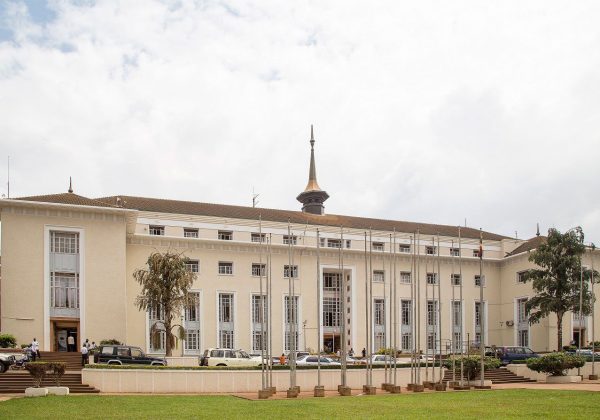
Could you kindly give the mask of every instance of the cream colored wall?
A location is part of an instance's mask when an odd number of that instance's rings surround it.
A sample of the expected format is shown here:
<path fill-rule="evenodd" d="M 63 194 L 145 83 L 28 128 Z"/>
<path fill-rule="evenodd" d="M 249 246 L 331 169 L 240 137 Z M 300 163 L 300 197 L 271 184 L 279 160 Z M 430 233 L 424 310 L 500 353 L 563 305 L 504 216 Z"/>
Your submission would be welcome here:
<path fill-rule="evenodd" d="M 51 347 L 44 337 L 44 232 L 46 226 L 68 227 L 82 229 L 84 238 L 80 246 L 85 259 L 82 277 L 85 307 L 80 308 L 84 312 L 83 338 L 98 341 L 103 338 L 125 339 L 125 317 L 124 296 L 126 231 L 124 215 L 116 216 L 85 212 L 30 209 L 10 208 L 5 202 L 1 213 L 2 223 L 2 331 L 14 333 L 19 343 L 30 343 L 35 336 L 45 351 Z"/>

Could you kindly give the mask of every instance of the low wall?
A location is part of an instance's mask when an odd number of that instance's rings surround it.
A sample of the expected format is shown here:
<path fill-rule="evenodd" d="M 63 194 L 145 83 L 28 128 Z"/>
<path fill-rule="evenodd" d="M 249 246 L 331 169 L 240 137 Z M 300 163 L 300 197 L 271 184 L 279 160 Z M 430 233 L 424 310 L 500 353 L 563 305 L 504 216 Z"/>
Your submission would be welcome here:
<path fill-rule="evenodd" d="M 262 386 L 260 370 L 161 370 L 139 369 L 82 369 L 82 382 L 98 389 L 102 392 L 119 393 L 232 393 L 257 392 Z M 297 385 L 303 390 L 312 390 L 317 382 L 317 370 L 297 370 Z M 366 382 L 366 371 L 362 369 L 347 370 L 347 385 L 354 389 L 361 389 Z M 321 382 L 327 390 L 336 390 L 340 380 L 340 370 L 329 370 L 321 370 Z M 276 370 L 272 372 L 274 385 L 278 391 L 286 391 L 289 387 L 289 370 Z M 410 381 L 411 370 L 407 368 L 397 369 L 397 383 L 402 386 L 406 386 Z M 379 387 L 384 380 L 384 369 L 373 369 L 373 385 Z M 422 378 L 424 378 L 424 368 L 422 368 Z M 438 369 L 435 375 L 439 375 Z"/>
<path fill-rule="evenodd" d="M 548 375 L 544 373 L 539 373 L 531 370 L 524 364 L 509 364 L 506 368 L 517 375 L 522 376 L 533 379 L 539 382 L 545 383 Z M 588 377 L 592 372 L 592 362 L 587 362 L 585 366 L 581 368 L 580 372 L 584 377 Z M 600 361 L 595 363 L 595 373 L 600 375 Z M 578 369 L 572 369 L 567 372 L 568 375 L 577 375 Z"/>

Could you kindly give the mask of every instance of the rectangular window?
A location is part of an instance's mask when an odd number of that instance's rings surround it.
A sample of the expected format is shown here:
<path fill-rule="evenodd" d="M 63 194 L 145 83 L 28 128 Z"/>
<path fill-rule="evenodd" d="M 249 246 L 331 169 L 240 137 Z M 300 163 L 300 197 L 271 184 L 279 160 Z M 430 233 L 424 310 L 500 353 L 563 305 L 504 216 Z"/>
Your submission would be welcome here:
<path fill-rule="evenodd" d="M 186 337 L 184 345 L 185 352 L 188 354 L 197 354 L 201 351 L 200 344 L 200 294 L 197 292 L 189 292 L 189 299 L 185 307 L 185 312 L 184 325 Z"/>
<path fill-rule="evenodd" d="M 400 244 L 399 247 L 399 252 L 404 253 L 410 253 L 411 251 L 411 246 L 409 245 L 404 244 Z"/>
<path fill-rule="evenodd" d="M 189 299 L 187 305 L 186 303 L 185 312 L 185 320 L 191 322 L 199 322 L 199 292 L 189 292 Z"/>
<path fill-rule="evenodd" d="M 408 351 L 412 349 L 412 333 L 408 332 L 403 332 L 401 338 L 401 342 L 402 350 L 404 351 Z"/>
<path fill-rule="evenodd" d="M 454 341 L 455 351 L 460 351 L 462 346 L 462 342 L 461 333 L 459 332 L 454 332 L 453 335 Z"/>
<path fill-rule="evenodd" d="M 64 308 L 75 309 L 79 308 L 79 275 L 75 273 L 70 273 L 52 272 L 50 282 L 50 298 L 51 296 L 50 304 L 52 308 Z"/>
<path fill-rule="evenodd" d="M 251 242 L 260 243 L 262 243 L 266 242 L 266 234 L 264 233 L 251 233 Z"/>
<path fill-rule="evenodd" d="M 218 230 L 218 239 L 221 240 L 227 240 L 231 241 L 233 238 L 233 232 L 231 231 Z"/>
<path fill-rule="evenodd" d="M 517 300 L 517 309 L 518 323 L 524 323 L 528 322 L 528 320 L 526 312 L 526 304 L 528 299 L 526 298 L 522 298 Z"/>
<path fill-rule="evenodd" d="M 400 272 L 400 283 L 406 284 L 410 284 L 411 282 L 411 272 Z"/>
<path fill-rule="evenodd" d="M 339 239 L 328 239 L 327 242 L 327 247 L 330 248 L 341 248 L 341 240 Z"/>
<path fill-rule="evenodd" d="M 376 282 L 384 282 L 385 280 L 385 272 L 382 270 L 374 270 L 373 273 L 373 281 Z"/>
<path fill-rule="evenodd" d="M 262 294 L 262 300 L 260 295 L 252 295 L 252 323 L 257 323 L 259 324 L 264 321 L 266 322 L 268 316 L 268 312 L 266 296 Z M 261 303 L 263 306 L 263 317 L 261 317 Z"/>
<path fill-rule="evenodd" d="M 438 278 L 437 273 L 427 273 L 427 284 L 437 284 L 438 282 Z"/>
<path fill-rule="evenodd" d="M 223 275 L 232 275 L 233 273 L 233 263 L 231 262 L 219 262 L 218 265 L 218 274 Z"/>
<path fill-rule="evenodd" d="M 290 297 L 285 295 L 284 306 L 286 327 L 285 332 L 285 344 L 284 351 L 289 351 L 292 347 L 298 350 L 298 334 L 299 330 L 298 325 L 298 310 L 299 296 L 294 296 L 290 307 Z M 292 325 L 294 327 L 294 331 L 292 334 Z"/>
<path fill-rule="evenodd" d="M 518 331 L 518 346 L 528 347 L 529 345 L 529 332 L 527 329 L 523 329 Z"/>
<path fill-rule="evenodd" d="M 192 272 L 194 273 L 198 273 L 199 271 L 199 261 L 197 260 L 188 260 L 185 264 L 187 270 Z"/>
<path fill-rule="evenodd" d="M 376 326 L 383 326 L 385 322 L 385 301 L 382 299 L 375 299 L 374 302 L 374 322 Z"/>
<path fill-rule="evenodd" d="M 522 272 L 517 272 L 517 283 L 526 283 L 525 276 L 527 273 L 527 271 L 520 271 Z"/>
<path fill-rule="evenodd" d="M 338 327 L 341 325 L 340 321 L 341 317 L 340 304 L 339 298 L 325 297 L 323 299 L 323 327 Z"/>
<path fill-rule="evenodd" d="M 252 263 L 252 271 L 251 275 L 257 277 L 263 276 L 264 278 L 266 271 L 266 264 L 254 263 Z"/>
<path fill-rule="evenodd" d="M 374 333 L 374 346 L 376 351 L 378 351 L 385 348 L 385 333 L 381 331 Z"/>
<path fill-rule="evenodd" d="M 460 256 L 460 249 L 458 248 L 450 248 L 450 256 L 454 256 L 456 257 Z"/>
<path fill-rule="evenodd" d="M 435 255 L 436 253 L 436 247 L 434 246 L 426 246 L 425 249 L 427 255 Z"/>
<path fill-rule="evenodd" d="M 220 293 L 219 298 L 218 317 L 219 323 L 218 346 L 221 348 L 234 348 L 234 295 L 229 293 Z"/>
<path fill-rule="evenodd" d="M 352 248 L 351 247 L 351 240 L 345 240 L 345 247 L 348 249 Z"/>
<path fill-rule="evenodd" d="M 481 281 L 481 279 L 479 275 L 475 275 L 474 278 L 474 282 L 475 286 L 479 287 L 480 285 L 480 284 L 484 287 L 486 286 L 485 277 L 484 275 L 483 277 L 483 281 Z"/>
<path fill-rule="evenodd" d="M 473 250 L 473 257 L 477 257 L 478 258 L 480 257 L 480 253 L 478 249 L 477 250 Z"/>
<path fill-rule="evenodd" d="M 198 229 L 190 228 L 184 228 L 184 237 L 191 238 L 198 238 L 199 236 L 199 231 Z"/>
<path fill-rule="evenodd" d="M 401 303 L 401 324 L 404 326 L 409 326 L 413 323 L 411 321 L 412 319 L 412 302 L 409 300 L 402 300 Z"/>
<path fill-rule="evenodd" d="M 268 303 L 265 295 L 252 295 L 252 350 L 256 352 L 266 349 L 265 342 L 266 344 L 266 329 L 263 333 L 263 322 L 266 322 L 268 315 Z"/>
<path fill-rule="evenodd" d="M 451 285 L 454 286 L 460 286 L 461 282 L 461 275 L 459 274 L 452 274 L 451 277 Z"/>
<path fill-rule="evenodd" d="M 291 270 L 291 274 L 292 278 L 297 278 L 298 276 L 298 267 L 297 265 L 293 265 Z M 284 265 L 284 278 L 289 278 L 290 276 L 290 266 L 288 265 Z"/>
<path fill-rule="evenodd" d="M 375 251 L 384 251 L 384 243 L 382 242 L 373 242 L 372 245 L 372 250 Z"/>
<path fill-rule="evenodd" d="M 165 234 L 165 227 L 163 226 L 150 225 L 149 228 L 149 234 L 151 235 L 164 236 Z"/>
<path fill-rule="evenodd" d="M 297 236 L 295 235 L 283 235 L 283 244 L 290 245 L 297 245 Z"/>
<path fill-rule="evenodd" d="M 481 302 L 477 301 L 476 303 L 475 301 L 475 323 L 476 327 L 481 327 L 481 318 L 482 320 L 481 311 Z"/>
<path fill-rule="evenodd" d="M 54 253 L 73 254 L 79 254 L 79 233 L 61 232 L 51 232 L 51 237 L 50 252 Z"/>
<path fill-rule="evenodd" d="M 150 352 L 157 353 L 164 352 L 165 350 L 166 335 L 164 330 L 162 331 L 159 329 L 165 329 L 162 323 L 164 319 L 164 312 L 160 306 L 156 307 L 149 306 L 148 310 L 149 318 L 149 342 Z M 155 324 L 158 329 L 153 331 L 151 327 Z"/>
<path fill-rule="evenodd" d="M 461 301 L 453 301 L 452 304 L 452 309 L 453 307 L 452 313 L 452 317 L 453 317 L 452 321 L 452 325 L 455 327 L 460 327 L 461 323 Z"/>
<path fill-rule="evenodd" d="M 338 273 L 323 273 L 323 290 L 326 291 L 336 291 L 339 289 L 340 285 L 340 274 Z"/>
<path fill-rule="evenodd" d="M 439 302 L 431 300 L 427 301 L 427 325 L 432 326 L 437 325 L 438 323 L 438 303 Z"/>
<path fill-rule="evenodd" d="M 430 350 L 434 350 L 435 348 L 436 340 L 436 336 L 435 332 L 429 332 L 427 335 L 427 349 Z"/>

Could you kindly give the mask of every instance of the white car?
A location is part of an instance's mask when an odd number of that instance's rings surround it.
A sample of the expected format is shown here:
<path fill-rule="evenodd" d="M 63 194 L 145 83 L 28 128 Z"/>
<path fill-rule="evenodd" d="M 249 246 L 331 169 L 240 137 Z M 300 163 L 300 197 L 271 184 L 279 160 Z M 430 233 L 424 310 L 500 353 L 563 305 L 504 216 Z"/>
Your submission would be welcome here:
<path fill-rule="evenodd" d="M 257 360 L 252 358 L 244 351 L 240 350 L 217 348 L 211 348 L 205 350 L 200 362 L 200 366 L 248 366 L 246 367 L 261 366 L 260 356 Z"/>
<path fill-rule="evenodd" d="M 299 366 L 318 366 L 319 362 L 318 356 L 314 355 L 305 355 L 299 357 L 295 363 Z M 321 356 L 320 358 L 320 362 L 322 366 L 340 366 L 340 363 L 333 360 L 327 357 Z"/>

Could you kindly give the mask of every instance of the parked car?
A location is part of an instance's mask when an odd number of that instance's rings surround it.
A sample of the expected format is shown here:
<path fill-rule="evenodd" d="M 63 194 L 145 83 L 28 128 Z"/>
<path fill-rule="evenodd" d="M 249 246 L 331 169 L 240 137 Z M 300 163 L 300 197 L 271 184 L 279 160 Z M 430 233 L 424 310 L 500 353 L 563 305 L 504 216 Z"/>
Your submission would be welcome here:
<path fill-rule="evenodd" d="M 166 360 L 162 358 L 151 357 L 146 355 L 139 347 L 120 345 L 102 345 L 98 347 L 98 351 L 94 355 L 94 363 L 105 363 L 111 365 L 145 365 L 166 366 Z"/>
<path fill-rule="evenodd" d="M 573 351 L 567 351 L 566 353 L 570 354 L 583 356 L 586 360 L 587 361 L 592 361 L 592 359 L 600 361 L 600 353 L 598 352 L 594 352 L 593 353 L 591 349 L 577 349 Z"/>
<path fill-rule="evenodd" d="M 297 359 L 296 364 L 299 366 L 317 366 L 319 363 L 319 357 L 316 355 L 303 355 Z M 324 356 L 320 356 L 320 362 L 322 366 L 340 366 L 340 363 L 329 358 Z"/>
<path fill-rule="evenodd" d="M 377 366 L 381 365 L 382 366 L 386 364 L 386 359 L 388 364 L 393 363 L 393 359 L 390 355 L 374 354 L 371 357 L 371 363 L 373 366 Z"/>
<path fill-rule="evenodd" d="M 3 373 L 7 371 L 10 367 L 12 365 L 15 363 L 15 357 L 13 354 L 7 353 L 0 353 L 0 373 Z"/>
<path fill-rule="evenodd" d="M 527 347 L 519 346 L 502 346 L 495 349 L 496 357 L 500 360 L 503 365 L 507 365 L 514 361 L 519 360 L 525 360 L 529 358 L 536 358 L 540 356 Z"/>
<path fill-rule="evenodd" d="M 254 358 L 251 358 L 249 354 L 242 350 L 227 349 L 221 348 L 210 348 L 205 350 L 199 364 L 202 366 L 259 366 L 262 364 L 260 355 L 258 359 Z"/>

